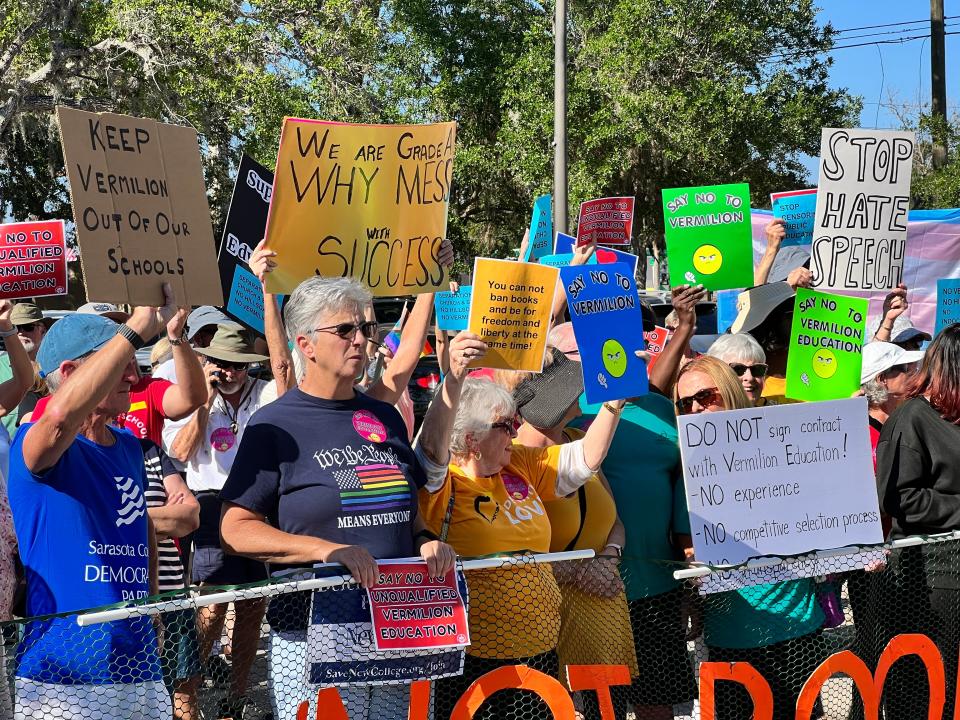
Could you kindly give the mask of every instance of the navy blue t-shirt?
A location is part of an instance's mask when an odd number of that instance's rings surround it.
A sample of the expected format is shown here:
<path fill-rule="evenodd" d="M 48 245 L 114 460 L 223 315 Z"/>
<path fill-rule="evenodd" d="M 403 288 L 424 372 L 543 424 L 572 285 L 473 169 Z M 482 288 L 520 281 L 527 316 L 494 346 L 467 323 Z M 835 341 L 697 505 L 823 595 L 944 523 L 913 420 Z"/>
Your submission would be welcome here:
<path fill-rule="evenodd" d="M 274 527 L 291 534 L 311 536 L 338 544 L 361 545 L 376 558 L 410 557 L 413 553 L 412 525 L 417 513 L 417 491 L 427 479 L 407 439 L 407 430 L 396 408 L 359 393 L 351 400 L 328 400 L 315 397 L 295 388 L 256 412 L 245 430 L 232 469 L 220 495 L 222 499 L 264 515 Z M 271 603 L 271 625 L 292 628 L 290 621 L 296 616 L 295 626 L 306 627 L 306 605 L 296 609 L 278 599 Z"/>

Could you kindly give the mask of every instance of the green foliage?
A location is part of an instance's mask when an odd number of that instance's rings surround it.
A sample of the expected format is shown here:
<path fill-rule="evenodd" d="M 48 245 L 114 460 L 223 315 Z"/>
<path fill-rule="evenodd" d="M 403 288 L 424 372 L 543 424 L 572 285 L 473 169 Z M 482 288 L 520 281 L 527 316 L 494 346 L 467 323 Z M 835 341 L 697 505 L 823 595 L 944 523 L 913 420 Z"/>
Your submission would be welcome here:
<path fill-rule="evenodd" d="M 960 117 L 954 116 L 951 121 L 945 123 L 924 112 L 914 121 L 904 121 L 904 129 L 914 130 L 917 134 L 917 141 L 911 185 L 912 207 L 916 209 L 960 208 L 960 163 L 957 159 L 960 154 Z M 932 160 L 934 136 L 944 139 L 949 152 L 947 162 L 943 167 L 934 169 Z"/>
<path fill-rule="evenodd" d="M 234 169 L 243 150 L 271 167 L 284 115 L 353 121 L 458 121 L 458 142 L 449 230 L 462 261 L 476 254 L 504 255 L 519 244 L 535 196 L 551 191 L 553 166 L 553 6 L 525 0 L 0 0 L 0 195 L 5 213 L 15 217 L 70 217 L 58 135 L 50 112 L 57 102 L 190 124 L 200 133 L 214 222 L 218 224 L 228 203 Z M 800 153 L 818 154 L 820 127 L 852 124 L 859 108 L 847 92 L 829 88 L 823 51 L 831 46 L 831 32 L 818 27 L 811 0 L 571 0 L 568 37 L 570 211 L 573 220 L 581 200 L 603 195 L 637 195 L 636 242 L 638 248 L 662 244 L 660 188 L 737 181 L 750 182 L 756 204 L 764 204 L 768 192 L 804 185 Z"/>

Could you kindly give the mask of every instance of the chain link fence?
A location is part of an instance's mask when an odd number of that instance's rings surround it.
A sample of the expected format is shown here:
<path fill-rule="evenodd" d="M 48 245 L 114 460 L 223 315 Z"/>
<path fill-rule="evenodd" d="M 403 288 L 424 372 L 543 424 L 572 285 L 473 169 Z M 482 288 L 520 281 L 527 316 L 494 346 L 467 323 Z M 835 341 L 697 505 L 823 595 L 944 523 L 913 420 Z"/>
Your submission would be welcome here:
<path fill-rule="evenodd" d="M 918 539 L 909 547 L 889 547 L 871 571 L 858 570 L 841 555 L 831 560 L 834 571 L 827 577 L 796 579 L 704 594 L 704 578 L 678 580 L 673 590 L 648 597 L 628 595 L 637 583 L 624 583 L 615 558 L 549 561 L 549 556 L 486 559 L 466 570 L 471 641 L 464 656 L 454 649 L 424 654 L 373 651 L 366 595 L 327 569 L 254 585 L 161 596 L 135 606 L 11 622 L 4 625 L 0 717 L 72 719 L 234 718 L 275 720 L 336 719 L 341 700 L 348 718 L 447 720 L 459 704 L 485 720 L 526 720 L 564 716 L 559 702 L 572 703 L 577 718 L 709 718 L 741 720 L 754 717 L 754 701 L 764 706 L 756 718 L 793 719 L 804 685 L 825 659 L 846 650 L 857 656 L 870 676 L 881 666 L 884 682 L 879 716 L 888 720 L 928 718 L 927 706 L 953 709 L 960 631 L 960 539 Z M 878 717 L 871 692 L 863 702 L 849 675 L 836 674 L 802 700 L 808 718 L 854 719 Z M 583 690 L 551 696 L 559 686 L 585 687 L 578 666 L 624 666 L 598 675 L 618 683 L 608 693 Z M 748 662 L 763 679 L 750 693 L 744 684 L 727 679 L 704 682 L 706 674 L 720 679 L 740 674 L 741 662 Z M 537 674 L 508 669 L 466 697 L 472 682 L 500 668 L 523 665 L 558 681 L 548 683 Z M 883 652 L 893 637 L 907 635 L 896 647 L 905 657 Z M 425 673 L 438 677 L 429 684 L 409 682 Z M 834 666 L 856 675 L 849 657 Z M 522 681 L 541 691 L 511 689 Z M 319 695 L 323 684 L 338 688 Z"/>

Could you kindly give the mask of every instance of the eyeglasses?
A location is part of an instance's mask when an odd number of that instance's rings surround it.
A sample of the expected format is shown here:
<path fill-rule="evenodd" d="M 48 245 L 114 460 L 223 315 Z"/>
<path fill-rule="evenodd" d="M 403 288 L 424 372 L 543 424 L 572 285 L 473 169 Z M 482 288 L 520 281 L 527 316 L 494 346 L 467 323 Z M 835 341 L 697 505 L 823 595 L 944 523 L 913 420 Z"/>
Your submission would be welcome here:
<path fill-rule="evenodd" d="M 517 418 L 510 418 L 512 419 L 501 420 L 490 424 L 491 430 L 498 429 L 503 431 L 511 435 L 514 433 L 519 425 Z"/>
<path fill-rule="evenodd" d="M 231 370 L 235 372 L 241 372 L 247 370 L 249 366 L 249 363 L 243 362 L 233 362 L 210 357 L 208 357 L 208 361 L 223 370 Z"/>
<path fill-rule="evenodd" d="M 40 323 L 33 322 L 31 323 L 20 324 L 16 325 L 17 331 L 23 333 L 30 333 L 34 331 Z"/>
<path fill-rule="evenodd" d="M 326 332 L 334 334 L 345 340 L 353 340 L 358 329 L 366 340 L 376 339 L 379 334 L 379 327 L 377 322 L 373 321 L 366 321 L 361 323 L 341 323 L 336 325 L 319 328 L 315 328 L 312 332 Z"/>
<path fill-rule="evenodd" d="M 751 365 L 747 365 L 740 363 L 729 363 L 730 367 L 738 377 L 742 377 L 746 372 L 749 369 L 755 378 L 764 378 L 768 370 L 768 365 L 763 363 L 758 363 Z"/>
<path fill-rule="evenodd" d="M 704 408 L 712 406 L 716 406 L 722 403 L 719 391 L 716 387 L 711 388 L 704 388 L 688 397 L 678 398 L 675 404 L 682 415 L 691 412 L 694 402 Z"/>
<path fill-rule="evenodd" d="M 892 366 L 885 371 L 884 375 L 890 376 L 903 373 L 909 374 L 915 372 L 916 368 L 916 363 L 909 363 L 907 364 L 900 364 Z"/>

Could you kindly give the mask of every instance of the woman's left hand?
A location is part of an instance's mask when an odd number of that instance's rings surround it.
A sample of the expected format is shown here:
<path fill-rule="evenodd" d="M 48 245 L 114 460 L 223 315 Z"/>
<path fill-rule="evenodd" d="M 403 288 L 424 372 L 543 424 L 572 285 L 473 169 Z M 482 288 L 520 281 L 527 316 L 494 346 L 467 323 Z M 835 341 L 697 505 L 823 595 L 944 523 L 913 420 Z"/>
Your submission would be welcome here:
<path fill-rule="evenodd" d="M 441 244 L 438 255 L 439 264 L 445 268 L 451 268 L 454 262 L 454 251 L 452 241 L 448 238 L 444 238 Z"/>
<path fill-rule="evenodd" d="M 456 553 L 452 547 L 446 543 L 436 540 L 431 540 L 422 544 L 419 551 L 420 555 L 427 564 L 429 573 L 431 577 L 444 577 L 454 566 L 456 558 Z"/>

